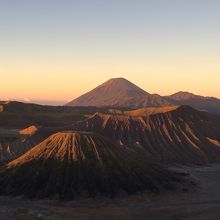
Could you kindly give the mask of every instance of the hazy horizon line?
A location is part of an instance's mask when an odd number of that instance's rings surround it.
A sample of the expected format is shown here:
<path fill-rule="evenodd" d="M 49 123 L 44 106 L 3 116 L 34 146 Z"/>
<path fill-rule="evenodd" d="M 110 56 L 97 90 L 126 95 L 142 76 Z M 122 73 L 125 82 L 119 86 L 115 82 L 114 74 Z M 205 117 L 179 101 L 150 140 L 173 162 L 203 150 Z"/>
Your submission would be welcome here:
<path fill-rule="evenodd" d="M 11 98 L 3 99 L 5 98 L 0 98 L 0 101 L 4 101 L 19 102 L 29 104 L 45 105 L 54 106 L 63 106 L 69 102 L 85 94 L 86 93 L 84 93 L 80 95 L 72 98 L 73 99 L 63 100 L 47 100 L 33 99 L 21 98 Z M 204 96 L 199 94 L 195 94 L 189 91 L 181 91 L 181 90 L 174 93 L 166 95 L 163 95 L 155 93 L 149 94 L 152 95 L 156 94 L 162 96 L 160 97 L 164 97 L 172 95 L 176 93 L 183 92 L 190 93 L 194 95 L 199 96 L 210 98 L 215 98 L 219 99 L 219 97 L 213 96 Z"/>

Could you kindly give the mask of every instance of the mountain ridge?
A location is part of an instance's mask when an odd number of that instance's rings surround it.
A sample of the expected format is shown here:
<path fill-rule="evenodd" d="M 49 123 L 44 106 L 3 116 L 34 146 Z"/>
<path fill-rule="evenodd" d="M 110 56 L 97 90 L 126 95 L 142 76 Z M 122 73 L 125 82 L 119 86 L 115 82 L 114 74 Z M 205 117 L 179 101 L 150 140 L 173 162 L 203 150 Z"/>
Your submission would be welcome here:
<path fill-rule="evenodd" d="M 220 99 L 213 97 L 206 97 L 193 94 L 193 93 L 181 91 L 168 96 L 161 96 L 157 94 L 151 94 L 145 91 L 124 78 L 114 78 L 105 82 L 99 86 L 83 95 L 73 100 L 66 104 L 66 106 L 83 106 L 106 107 L 122 107 L 134 109 L 142 108 L 147 107 L 159 107 L 181 105 L 188 105 L 200 110 L 204 110 L 211 113 L 220 114 Z"/>
<path fill-rule="evenodd" d="M 189 106 L 170 106 L 172 107 L 146 108 L 136 110 L 124 111 L 97 112 L 80 121 L 73 122 L 63 127 L 55 127 L 51 128 L 32 126 L 22 130 L 23 135 L 17 140 L 7 145 L 11 152 L 11 159 L 16 158 L 31 149 L 54 133 L 65 130 L 93 132 L 97 133 L 113 141 L 114 144 L 121 145 L 130 150 L 139 154 L 144 155 L 148 158 L 160 162 L 168 164 L 205 164 L 216 161 L 220 158 L 220 117 L 203 111 L 199 111 Z"/>
<path fill-rule="evenodd" d="M 73 129 L 78 130 L 92 131 L 98 133 L 127 148 L 135 151 L 139 151 L 142 155 L 146 155 L 147 158 L 152 158 L 160 163 L 183 164 L 205 164 L 216 161 L 220 159 L 220 117 L 206 112 L 200 111 L 188 106 L 180 106 L 178 107 L 171 107 L 171 109 L 159 111 L 150 109 L 143 109 L 138 114 L 134 113 L 137 110 L 118 115 L 98 113 L 83 121 L 73 125 Z"/>

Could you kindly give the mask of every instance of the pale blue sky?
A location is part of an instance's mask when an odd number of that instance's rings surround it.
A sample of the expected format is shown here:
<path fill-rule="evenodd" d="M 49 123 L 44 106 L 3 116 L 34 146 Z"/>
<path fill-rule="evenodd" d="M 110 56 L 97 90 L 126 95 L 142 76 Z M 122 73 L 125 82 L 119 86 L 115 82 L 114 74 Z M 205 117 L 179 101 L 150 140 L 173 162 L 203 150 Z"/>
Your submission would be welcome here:
<path fill-rule="evenodd" d="M 168 94 L 180 90 L 187 90 L 205 95 L 220 96 L 219 84 L 220 80 L 220 1 L 213 0 L 73 0 L 0 0 L 0 78 L 5 81 L 4 86 L 0 88 L 0 98 L 37 100 L 44 103 L 49 100 L 55 103 L 62 103 L 79 95 L 111 77 L 123 76 L 136 83 L 146 90 L 152 93 Z M 57 91 L 59 87 L 59 94 L 55 95 Z"/>

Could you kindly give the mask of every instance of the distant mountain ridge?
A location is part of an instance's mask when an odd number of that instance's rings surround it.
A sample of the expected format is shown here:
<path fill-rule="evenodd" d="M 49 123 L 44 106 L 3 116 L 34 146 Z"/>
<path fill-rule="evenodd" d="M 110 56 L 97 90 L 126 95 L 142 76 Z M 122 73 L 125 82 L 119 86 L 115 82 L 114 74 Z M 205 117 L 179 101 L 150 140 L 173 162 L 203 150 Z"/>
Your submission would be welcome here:
<path fill-rule="evenodd" d="M 213 97 L 206 97 L 187 92 L 179 92 L 169 96 L 164 97 L 169 101 L 171 102 L 175 102 L 178 105 L 188 105 L 193 107 L 197 109 L 203 110 L 211 113 L 220 114 L 220 99 Z"/>
<path fill-rule="evenodd" d="M 220 114 L 220 99 L 212 97 L 205 97 L 186 92 L 181 91 L 176 93 L 169 96 L 161 96 L 157 94 L 151 94 L 145 91 L 124 78 L 113 78 L 102 84 L 91 91 L 73 100 L 66 104 L 66 106 L 75 106 L 86 107 L 90 106 L 97 107 L 118 107 L 131 108 L 135 109 L 149 107 L 159 107 L 181 105 L 188 105 L 197 109 L 206 111 L 217 114 Z"/>
<path fill-rule="evenodd" d="M 196 97 L 200 97 L 202 96 L 193 95 L 195 94 L 185 91 L 182 91 L 175 93 L 167 97 L 177 101 L 186 100 L 191 99 Z"/>

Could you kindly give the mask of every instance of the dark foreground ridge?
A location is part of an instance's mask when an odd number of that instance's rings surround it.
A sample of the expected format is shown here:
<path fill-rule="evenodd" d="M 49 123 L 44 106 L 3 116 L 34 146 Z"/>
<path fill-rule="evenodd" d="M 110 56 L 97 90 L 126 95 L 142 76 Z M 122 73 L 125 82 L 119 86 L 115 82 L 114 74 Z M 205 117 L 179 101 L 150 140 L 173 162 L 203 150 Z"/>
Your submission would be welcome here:
<path fill-rule="evenodd" d="M 72 199 L 81 197 L 108 196 L 113 196 L 122 192 L 130 194 L 147 190 L 154 192 L 158 192 L 165 189 L 173 189 L 176 182 L 180 181 L 179 177 L 172 173 L 156 165 L 151 165 L 136 158 L 128 152 L 123 149 L 123 147 L 113 145 L 111 142 L 99 135 L 90 133 L 74 132 L 60 132 L 51 136 L 28 152 L 22 156 L 8 164 L 0 171 L 0 193 L 4 195 L 23 195 L 30 198 L 47 198 Z"/>

